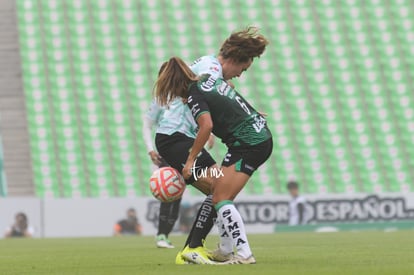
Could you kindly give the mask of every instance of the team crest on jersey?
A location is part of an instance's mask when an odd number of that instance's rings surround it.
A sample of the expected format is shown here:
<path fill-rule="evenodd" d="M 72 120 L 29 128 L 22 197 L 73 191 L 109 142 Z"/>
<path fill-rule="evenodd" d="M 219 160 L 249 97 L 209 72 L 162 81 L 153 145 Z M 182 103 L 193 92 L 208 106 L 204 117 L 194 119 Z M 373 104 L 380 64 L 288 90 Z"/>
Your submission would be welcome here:
<path fill-rule="evenodd" d="M 216 80 L 216 78 L 214 76 L 210 75 L 210 76 L 206 81 L 202 82 L 201 87 L 202 90 L 208 92 L 213 90 Z"/>
<path fill-rule="evenodd" d="M 265 129 L 266 123 L 266 121 L 264 117 L 257 115 L 257 117 L 256 115 L 254 119 L 255 121 L 253 125 L 252 125 L 256 132 L 259 133 L 260 133 L 260 132 L 264 127 Z"/>

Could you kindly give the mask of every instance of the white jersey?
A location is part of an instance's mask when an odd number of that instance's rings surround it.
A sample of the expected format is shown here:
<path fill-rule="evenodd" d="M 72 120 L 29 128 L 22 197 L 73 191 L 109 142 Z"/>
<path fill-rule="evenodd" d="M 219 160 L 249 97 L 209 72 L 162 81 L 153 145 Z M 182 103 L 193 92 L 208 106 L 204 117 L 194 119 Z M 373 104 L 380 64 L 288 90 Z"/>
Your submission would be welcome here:
<path fill-rule="evenodd" d="M 168 106 L 162 107 L 157 104 L 155 100 L 152 103 L 144 119 L 143 132 L 144 139 L 148 152 L 153 151 L 151 135 L 151 129 L 153 125 L 156 125 L 156 133 L 170 135 L 176 132 L 179 132 L 191 138 L 195 138 L 197 131 L 197 125 L 193 117 L 189 108 L 183 103 L 181 98 L 175 98 Z M 190 68 L 196 75 L 209 74 L 222 78 L 222 68 L 217 58 L 212 55 L 204 56 L 191 63 Z"/>
<path fill-rule="evenodd" d="M 176 132 L 179 132 L 191 138 L 195 138 L 196 134 L 197 125 L 194 120 L 188 107 L 183 103 L 181 98 L 176 98 L 166 106 L 164 108 L 157 104 L 155 100 L 152 103 L 149 110 L 146 115 L 148 119 L 150 119 L 157 126 L 156 133 L 170 135 Z"/>
<path fill-rule="evenodd" d="M 308 215 L 306 207 L 306 199 L 301 196 L 297 196 L 299 197 L 292 198 L 292 199 L 289 203 L 289 225 L 293 225 L 306 224 L 308 220 Z M 298 205 L 302 203 L 304 207 L 303 214 L 302 222 L 300 224 L 299 222 L 299 218 Z"/>
<path fill-rule="evenodd" d="M 199 58 L 193 62 L 190 66 L 190 69 L 197 75 L 210 74 L 217 78 L 223 78 L 223 76 L 222 67 L 217 58 L 213 55 L 207 55 L 209 56 L 204 56 Z"/>

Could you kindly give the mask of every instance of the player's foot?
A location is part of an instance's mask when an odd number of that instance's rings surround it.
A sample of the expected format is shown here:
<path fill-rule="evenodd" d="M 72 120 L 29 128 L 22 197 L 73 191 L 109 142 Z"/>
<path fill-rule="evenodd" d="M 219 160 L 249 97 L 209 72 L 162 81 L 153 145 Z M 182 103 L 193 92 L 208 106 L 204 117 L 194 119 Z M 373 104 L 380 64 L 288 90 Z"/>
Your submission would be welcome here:
<path fill-rule="evenodd" d="M 231 260 L 233 257 L 233 253 L 229 253 L 227 254 L 223 252 L 220 248 L 215 249 L 217 250 L 211 251 L 209 252 L 208 256 L 211 260 L 219 262 L 223 262 Z"/>
<path fill-rule="evenodd" d="M 256 261 L 252 254 L 250 257 L 246 258 L 244 258 L 239 255 L 233 255 L 230 260 L 220 263 L 218 264 L 256 264 Z"/>
<path fill-rule="evenodd" d="M 159 248 L 174 248 L 174 247 L 169 239 L 163 234 L 159 234 L 161 235 L 156 236 L 156 246 Z"/>
<path fill-rule="evenodd" d="M 217 263 L 209 259 L 208 255 L 205 248 L 202 246 L 200 246 L 196 248 L 191 248 L 187 245 L 182 252 L 182 258 L 187 261 L 196 264 L 215 264 Z"/>
<path fill-rule="evenodd" d="M 191 262 L 186 261 L 182 256 L 182 251 L 179 251 L 176 256 L 175 263 L 178 265 L 191 264 Z"/>

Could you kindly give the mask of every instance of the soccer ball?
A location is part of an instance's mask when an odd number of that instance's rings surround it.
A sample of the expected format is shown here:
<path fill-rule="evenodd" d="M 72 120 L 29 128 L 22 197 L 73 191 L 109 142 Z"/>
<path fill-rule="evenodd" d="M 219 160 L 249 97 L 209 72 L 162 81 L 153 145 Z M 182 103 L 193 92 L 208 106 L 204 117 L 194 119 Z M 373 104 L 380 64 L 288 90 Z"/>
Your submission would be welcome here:
<path fill-rule="evenodd" d="M 163 167 L 154 171 L 150 179 L 150 189 L 155 198 L 163 202 L 170 202 L 180 199 L 185 189 L 185 182 L 183 178 L 179 172 L 175 169 L 171 167 Z"/>

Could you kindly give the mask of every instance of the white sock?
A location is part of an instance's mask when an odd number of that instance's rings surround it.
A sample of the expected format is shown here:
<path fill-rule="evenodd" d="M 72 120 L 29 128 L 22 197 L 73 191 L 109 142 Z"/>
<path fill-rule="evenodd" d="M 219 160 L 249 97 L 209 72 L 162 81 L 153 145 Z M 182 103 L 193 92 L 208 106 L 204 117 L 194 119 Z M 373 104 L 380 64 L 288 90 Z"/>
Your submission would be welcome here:
<path fill-rule="evenodd" d="M 216 225 L 217 225 L 220 238 L 219 249 L 225 254 L 229 254 L 233 252 L 234 252 L 233 243 L 233 241 L 231 237 L 226 233 L 223 223 L 220 218 L 217 218 L 216 221 Z"/>
<path fill-rule="evenodd" d="M 247 238 L 243 221 L 240 214 L 233 204 L 229 202 L 229 203 L 222 206 L 220 208 L 217 212 L 218 217 L 224 225 L 224 229 L 231 239 L 233 245 L 237 250 L 237 254 L 244 258 L 249 258 L 252 254 Z"/>

